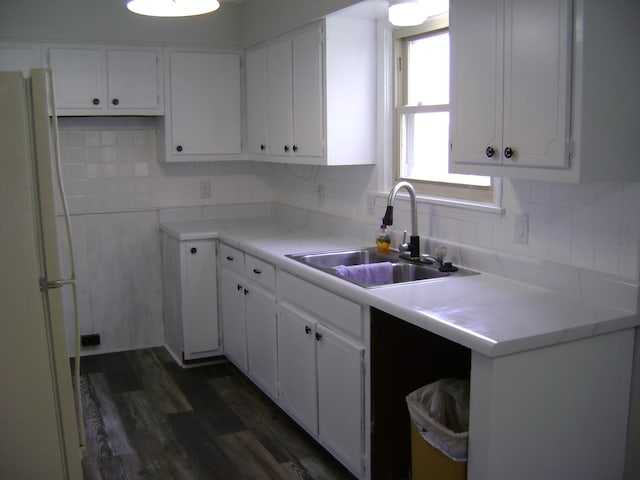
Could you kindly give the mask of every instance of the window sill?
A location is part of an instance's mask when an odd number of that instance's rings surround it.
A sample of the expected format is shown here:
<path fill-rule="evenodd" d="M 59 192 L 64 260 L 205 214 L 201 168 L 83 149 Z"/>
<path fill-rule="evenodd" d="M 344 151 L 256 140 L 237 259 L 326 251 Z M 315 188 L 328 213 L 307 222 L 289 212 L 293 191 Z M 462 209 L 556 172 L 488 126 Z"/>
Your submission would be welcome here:
<path fill-rule="evenodd" d="M 495 203 L 487 203 L 441 197 L 437 197 L 417 194 L 416 199 L 417 204 L 434 205 L 457 208 L 473 211 L 500 215 L 504 214 L 505 208 Z M 386 205 L 389 193 L 380 191 L 371 192 L 372 201 L 371 205 Z M 408 194 L 400 192 L 397 198 L 407 201 L 409 200 Z"/>

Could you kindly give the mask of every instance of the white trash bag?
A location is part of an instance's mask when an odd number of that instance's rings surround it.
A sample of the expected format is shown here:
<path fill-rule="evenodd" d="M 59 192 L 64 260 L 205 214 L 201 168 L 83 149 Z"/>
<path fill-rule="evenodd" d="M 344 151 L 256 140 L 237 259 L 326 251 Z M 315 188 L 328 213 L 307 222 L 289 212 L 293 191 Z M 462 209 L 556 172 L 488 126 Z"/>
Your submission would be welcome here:
<path fill-rule="evenodd" d="M 446 378 L 424 386 L 407 395 L 406 399 L 411 419 L 423 438 L 430 444 L 448 457 L 455 461 L 466 461 L 468 445 L 469 407 L 469 382 L 465 380 Z"/>

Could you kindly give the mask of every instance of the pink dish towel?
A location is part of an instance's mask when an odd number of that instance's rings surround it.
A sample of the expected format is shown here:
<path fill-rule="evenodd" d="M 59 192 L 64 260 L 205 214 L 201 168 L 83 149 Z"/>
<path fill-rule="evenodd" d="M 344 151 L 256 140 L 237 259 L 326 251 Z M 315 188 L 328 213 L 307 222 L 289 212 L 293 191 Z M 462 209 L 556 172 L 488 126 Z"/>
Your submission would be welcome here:
<path fill-rule="evenodd" d="M 332 268 L 338 273 L 344 277 L 351 280 L 373 286 L 376 285 L 384 285 L 393 283 L 393 264 L 390 262 L 381 262 L 377 263 L 365 264 L 348 266 L 340 265 Z"/>

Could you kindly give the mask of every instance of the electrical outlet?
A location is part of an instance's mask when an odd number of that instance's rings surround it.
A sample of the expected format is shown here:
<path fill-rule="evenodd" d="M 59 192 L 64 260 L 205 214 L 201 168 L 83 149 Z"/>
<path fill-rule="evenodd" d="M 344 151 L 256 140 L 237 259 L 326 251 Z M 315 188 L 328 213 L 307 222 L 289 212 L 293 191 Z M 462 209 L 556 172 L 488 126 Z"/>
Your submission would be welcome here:
<path fill-rule="evenodd" d="M 81 346 L 85 347 L 88 346 L 95 346 L 100 345 L 100 334 L 88 334 L 84 335 L 81 335 L 80 340 L 81 338 Z"/>
<path fill-rule="evenodd" d="M 520 213 L 514 215 L 514 235 L 513 239 L 514 243 L 525 245 L 529 244 L 528 243 L 529 227 L 529 213 Z"/>
<path fill-rule="evenodd" d="M 209 179 L 205 179 L 207 180 L 200 180 L 199 188 L 200 194 L 200 199 L 211 199 L 211 184 Z"/>

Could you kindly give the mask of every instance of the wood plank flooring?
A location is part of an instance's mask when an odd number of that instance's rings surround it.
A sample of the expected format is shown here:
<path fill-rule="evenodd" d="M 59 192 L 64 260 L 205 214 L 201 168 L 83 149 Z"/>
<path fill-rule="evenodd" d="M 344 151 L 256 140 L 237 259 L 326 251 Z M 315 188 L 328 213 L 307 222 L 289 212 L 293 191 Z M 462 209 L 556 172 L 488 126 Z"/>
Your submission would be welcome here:
<path fill-rule="evenodd" d="M 81 364 L 81 383 L 87 440 L 82 463 L 85 480 L 167 479 L 176 480 L 294 479 L 303 480 L 351 480 L 355 478 L 334 459 L 235 368 L 226 362 L 184 370 L 178 367 L 163 347 L 84 357 Z"/>

